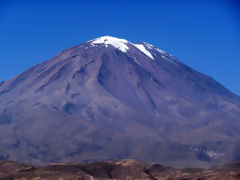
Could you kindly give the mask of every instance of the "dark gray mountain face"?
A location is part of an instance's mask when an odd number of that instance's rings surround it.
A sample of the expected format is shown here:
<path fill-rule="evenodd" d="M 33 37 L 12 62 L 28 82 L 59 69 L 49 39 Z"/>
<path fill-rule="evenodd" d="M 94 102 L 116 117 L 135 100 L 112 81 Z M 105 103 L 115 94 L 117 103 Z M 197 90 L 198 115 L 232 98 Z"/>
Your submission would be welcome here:
<path fill-rule="evenodd" d="M 90 161 L 115 159 L 132 158 L 143 161 L 177 165 L 189 165 L 202 166 L 210 163 L 219 163 L 236 160 L 240 160 L 240 98 L 229 91 L 213 79 L 190 68 L 177 60 L 167 53 L 146 43 L 134 44 L 122 39 L 105 36 L 65 50 L 53 58 L 43 63 L 33 67 L 16 77 L 0 84 L 0 157 L 18 161 L 38 164 L 50 162 Z"/>

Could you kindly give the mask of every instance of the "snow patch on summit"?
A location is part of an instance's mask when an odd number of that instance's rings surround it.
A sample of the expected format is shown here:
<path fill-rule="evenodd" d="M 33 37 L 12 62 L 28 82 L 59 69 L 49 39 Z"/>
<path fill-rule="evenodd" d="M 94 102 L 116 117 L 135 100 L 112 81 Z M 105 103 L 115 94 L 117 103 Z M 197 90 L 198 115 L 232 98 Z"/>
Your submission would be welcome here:
<path fill-rule="evenodd" d="M 155 48 L 155 50 L 162 54 L 167 54 L 167 52 L 162 50 L 158 48 Z"/>
<path fill-rule="evenodd" d="M 127 45 L 125 45 L 129 42 L 127 40 L 123 39 L 121 39 L 109 36 L 104 36 L 99 38 L 98 38 L 91 41 L 92 46 L 93 45 L 98 44 L 105 44 L 106 47 L 108 47 L 108 45 L 111 45 L 116 48 L 122 51 L 122 52 L 126 52 L 129 49 Z"/>
<path fill-rule="evenodd" d="M 154 58 L 151 53 L 147 50 L 146 49 L 143 44 L 134 44 L 134 46 L 144 53 L 146 55 L 152 59 L 154 59 Z"/>
<path fill-rule="evenodd" d="M 153 49 L 154 47 L 154 46 L 148 43 L 144 42 L 142 43 L 146 46 L 148 47 L 146 48 Z"/>
<path fill-rule="evenodd" d="M 166 52 L 162 50 L 157 48 L 152 45 L 145 42 L 141 43 L 132 43 L 124 39 L 122 39 L 110 36 L 104 36 L 88 41 L 90 43 L 90 47 L 97 47 L 97 44 L 101 44 L 103 46 L 107 47 L 110 45 L 119 50 L 125 53 L 127 53 L 127 51 L 131 51 L 131 46 L 128 45 L 131 45 L 135 47 L 144 54 L 153 60 L 155 60 L 154 56 L 156 56 L 156 54 L 154 52 L 152 55 L 152 50 L 154 50 L 161 54 L 161 57 L 164 59 L 171 61 L 167 56 L 172 56 Z M 85 49 L 87 49 L 86 47 Z"/>

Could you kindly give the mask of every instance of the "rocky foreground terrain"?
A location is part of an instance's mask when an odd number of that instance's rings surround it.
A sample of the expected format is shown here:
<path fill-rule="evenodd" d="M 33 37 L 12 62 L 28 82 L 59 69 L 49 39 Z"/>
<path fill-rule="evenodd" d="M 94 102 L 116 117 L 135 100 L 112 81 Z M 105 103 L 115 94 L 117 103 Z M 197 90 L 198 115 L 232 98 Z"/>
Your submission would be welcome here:
<path fill-rule="evenodd" d="M 49 180 L 55 180 L 59 179 L 64 180 L 105 180 L 112 179 L 131 180 L 135 179 L 142 180 L 189 180 L 202 180 L 206 179 L 217 180 L 223 180 L 240 179 L 240 162 L 233 163 L 222 166 L 215 167 L 207 169 L 193 168 L 184 168 L 180 169 L 163 166 L 159 164 L 148 164 L 140 162 L 130 159 L 125 159 L 127 160 L 113 161 L 98 162 L 87 164 L 55 164 L 43 166 L 32 166 L 11 161 L 4 160 L 0 160 L 0 179 L 3 180 L 17 179 L 20 180 L 29 180 L 27 179 L 38 180 L 42 179 Z"/>

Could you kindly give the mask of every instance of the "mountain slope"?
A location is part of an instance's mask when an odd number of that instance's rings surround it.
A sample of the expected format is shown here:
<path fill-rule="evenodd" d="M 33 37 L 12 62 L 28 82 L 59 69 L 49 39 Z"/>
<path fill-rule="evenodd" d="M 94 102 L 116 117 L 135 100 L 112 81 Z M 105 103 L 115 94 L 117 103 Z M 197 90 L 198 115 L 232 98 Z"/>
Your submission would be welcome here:
<path fill-rule="evenodd" d="M 14 160 L 36 163 L 66 161 L 91 161 L 113 159 L 134 158 L 142 161 L 168 163 L 176 165 L 214 163 L 231 161 L 239 159 L 240 129 L 240 98 L 229 91 L 210 77 L 195 71 L 177 60 L 171 55 L 146 43 L 134 44 L 125 40 L 112 37 L 104 36 L 63 51 L 52 59 L 31 68 L 20 75 L 0 85 L 0 156 Z"/>

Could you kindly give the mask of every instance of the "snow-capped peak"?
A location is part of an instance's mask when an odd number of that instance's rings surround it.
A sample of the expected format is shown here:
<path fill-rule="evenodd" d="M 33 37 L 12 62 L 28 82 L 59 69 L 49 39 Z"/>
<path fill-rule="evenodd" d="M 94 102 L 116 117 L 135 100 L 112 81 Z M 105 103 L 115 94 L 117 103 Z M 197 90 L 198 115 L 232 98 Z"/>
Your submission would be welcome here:
<path fill-rule="evenodd" d="M 137 48 L 143 53 L 152 59 L 154 59 L 150 52 L 145 48 L 143 44 L 137 44 L 131 43 L 124 39 L 120 39 L 115 37 L 109 36 L 104 36 L 95 39 L 91 41 L 91 45 L 100 44 L 105 44 L 106 48 L 109 45 L 111 45 L 116 48 L 122 51 L 123 52 L 127 52 L 129 49 L 130 48 L 126 45 L 129 43 L 133 45 Z M 149 47 L 153 47 L 153 46 L 146 43 L 148 46 Z"/>
<path fill-rule="evenodd" d="M 148 43 L 144 42 L 141 44 L 143 44 L 149 48 L 149 49 L 153 49 L 154 47 L 154 46 Z"/>
<path fill-rule="evenodd" d="M 152 59 L 154 59 L 154 58 L 150 52 L 145 48 L 143 44 L 132 44 L 146 55 Z"/>
<path fill-rule="evenodd" d="M 124 39 L 121 39 L 109 36 L 102 36 L 104 37 L 100 37 L 93 40 L 91 42 L 92 45 L 97 44 L 105 44 L 106 48 L 109 45 L 111 45 L 120 50 L 123 52 L 125 52 L 130 48 L 126 45 L 128 42 L 128 41 Z"/>
<path fill-rule="evenodd" d="M 88 41 L 90 43 L 91 47 L 94 47 L 98 44 L 105 45 L 103 46 L 107 47 L 110 45 L 117 49 L 118 49 L 123 52 L 126 53 L 129 51 L 130 51 L 129 45 L 131 45 L 135 47 L 144 54 L 153 60 L 155 60 L 155 58 L 154 58 L 156 55 L 152 50 L 159 52 L 163 56 L 168 54 L 164 51 L 155 47 L 152 45 L 145 42 L 141 43 L 132 43 L 124 39 L 122 39 L 110 36 L 104 36 Z"/>

